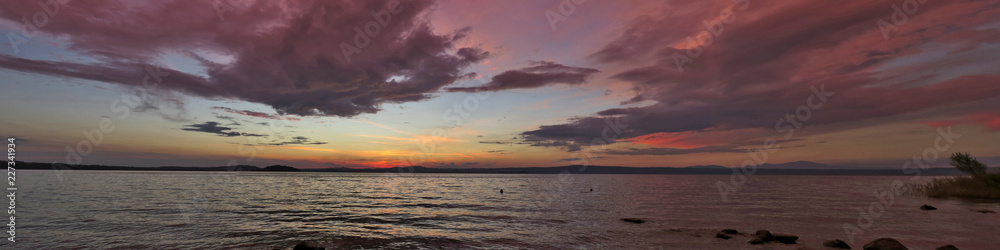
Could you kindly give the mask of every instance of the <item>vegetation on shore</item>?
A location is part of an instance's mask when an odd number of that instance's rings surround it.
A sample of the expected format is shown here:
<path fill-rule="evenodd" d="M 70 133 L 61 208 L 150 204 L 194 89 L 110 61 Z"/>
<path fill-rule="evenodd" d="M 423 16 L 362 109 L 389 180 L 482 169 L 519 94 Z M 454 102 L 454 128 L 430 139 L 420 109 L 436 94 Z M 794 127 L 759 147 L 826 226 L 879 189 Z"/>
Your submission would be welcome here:
<path fill-rule="evenodd" d="M 288 172 L 299 172 L 300 170 L 296 168 L 288 166 L 280 165 L 272 165 L 256 171 L 267 171 Z"/>
<path fill-rule="evenodd" d="M 965 173 L 969 174 L 969 176 L 950 177 L 936 179 L 926 184 L 916 186 L 917 190 L 926 195 L 933 198 L 952 198 L 995 199 L 1000 199 L 1000 173 L 988 173 L 985 164 L 978 161 L 967 153 L 956 153 L 951 156 L 951 165 Z"/>

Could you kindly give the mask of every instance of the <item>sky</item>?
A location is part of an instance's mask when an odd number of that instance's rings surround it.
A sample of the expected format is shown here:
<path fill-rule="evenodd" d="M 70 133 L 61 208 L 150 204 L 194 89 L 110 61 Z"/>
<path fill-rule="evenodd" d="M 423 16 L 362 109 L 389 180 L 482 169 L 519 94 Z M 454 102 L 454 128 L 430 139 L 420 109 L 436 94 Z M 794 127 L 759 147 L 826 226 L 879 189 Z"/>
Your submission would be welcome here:
<path fill-rule="evenodd" d="M 722 0 L 604 1 L 565 0 L 507 1 L 268 1 L 232 0 L 202 1 L 51 1 L 0 1 L 0 135 L 17 138 L 18 160 L 33 162 L 149 166 L 287 165 L 308 168 L 332 167 L 377 168 L 417 165 L 444 168 L 542 167 L 572 165 L 652 167 L 706 165 L 738 166 L 748 159 L 769 163 L 808 161 L 841 166 L 896 168 L 917 156 L 931 166 L 946 166 L 949 153 L 966 151 L 990 165 L 1000 164 L 1000 9 L 1000 1 L 790 1 Z"/>

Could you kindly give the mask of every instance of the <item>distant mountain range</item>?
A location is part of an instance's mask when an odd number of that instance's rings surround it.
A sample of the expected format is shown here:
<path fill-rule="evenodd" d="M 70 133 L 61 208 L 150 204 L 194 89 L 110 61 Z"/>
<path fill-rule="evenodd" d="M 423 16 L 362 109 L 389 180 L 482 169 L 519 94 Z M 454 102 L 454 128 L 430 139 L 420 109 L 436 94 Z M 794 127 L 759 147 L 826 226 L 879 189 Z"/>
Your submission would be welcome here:
<path fill-rule="evenodd" d="M 807 161 L 797 161 L 793 162 L 782 163 L 776 164 L 766 163 L 757 167 L 759 169 L 827 169 L 850 170 L 865 169 L 872 170 L 872 168 L 845 166 L 831 165 Z M 692 168 L 699 169 L 729 169 L 725 167 L 718 165 L 698 165 L 696 166 L 689 166 L 684 168 L 690 169 Z"/>
<path fill-rule="evenodd" d="M 152 167 L 141 167 L 90 165 L 65 165 L 68 169 L 79 170 L 120 170 L 143 171 L 269 171 L 334 172 L 398 173 L 485 173 L 508 174 L 558 174 L 562 173 L 585 174 L 674 174 L 681 175 L 690 174 L 723 175 L 733 174 L 736 170 L 717 165 L 704 165 L 684 167 L 631 167 L 609 166 L 587 166 L 577 165 L 554 167 L 487 168 L 431 168 L 419 166 L 407 167 L 358 169 L 354 168 L 304 168 L 300 169 L 284 166 L 271 166 L 264 168 L 249 165 L 210 167 L 182 167 L 174 166 Z M 760 165 L 753 174 L 762 175 L 912 175 L 912 173 L 905 173 L 899 168 L 880 169 L 844 167 L 805 161 L 797 161 L 785 163 Z M 930 168 L 919 171 L 921 175 L 964 175 L 959 170 L 952 168 Z M 16 169 L 27 169 L 50 170 L 56 169 L 52 164 L 44 163 L 36 163 L 16 162 Z M 996 168 L 991 168 L 991 171 L 1000 171 Z"/>
<path fill-rule="evenodd" d="M 195 167 L 173 166 L 149 167 L 116 166 L 100 165 L 65 165 L 55 166 L 49 163 L 40 163 L 15 161 L 15 169 L 22 170 L 66 170 L 66 168 L 73 170 L 108 170 L 131 171 L 262 171 L 285 172 L 297 172 L 301 170 L 292 167 L 277 165 L 261 168 L 256 166 L 248 165 L 223 166 L 215 167 Z M 0 161 L 6 166 L 8 161 Z"/>
<path fill-rule="evenodd" d="M 584 174 L 665 174 L 688 175 L 726 175 L 733 174 L 735 170 L 718 165 L 694 166 L 681 168 L 667 167 L 629 167 L 607 166 L 593 166 L 571 165 L 573 166 L 547 167 L 501 168 L 468 168 L 464 169 L 454 168 L 428 168 L 419 166 L 409 167 L 399 167 L 383 169 L 351 169 L 347 168 L 303 169 L 304 172 L 370 172 L 393 173 L 490 173 L 513 174 L 557 174 L 561 173 Z M 835 166 L 813 163 L 815 168 L 785 168 L 798 165 L 776 164 L 766 164 L 758 167 L 754 174 L 759 175 L 913 175 L 905 173 L 900 169 L 864 169 L 860 168 L 846 169 L 830 168 Z M 965 175 L 955 168 L 928 168 L 920 171 L 921 175 Z"/>

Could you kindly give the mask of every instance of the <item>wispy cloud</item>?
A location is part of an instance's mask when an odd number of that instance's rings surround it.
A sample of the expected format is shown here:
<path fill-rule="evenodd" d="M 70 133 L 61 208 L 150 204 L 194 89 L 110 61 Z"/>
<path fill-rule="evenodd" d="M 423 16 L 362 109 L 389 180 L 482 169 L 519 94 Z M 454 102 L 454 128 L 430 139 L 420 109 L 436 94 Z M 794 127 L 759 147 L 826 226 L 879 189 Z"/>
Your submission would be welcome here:
<path fill-rule="evenodd" d="M 318 145 L 327 144 L 327 142 L 310 141 L 307 137 L 301 136 L 296 136 L 291 138 L 293 139 L 291 140 L 286 141 L 271 143 L 265 143 L 264 145 L 276 146 L 289 145 Z"/>
<path fill-rule="evenodd" d="M 212 109 L 225 111 L 226 112 L 248 116 L 260 118 L 279 120 L 299 121 L 302 120 L 298 118 L 282 116 L 274 114 L 269 114 L 265 113 L 246 110 L 236 110 L 231 108 L 221 107 L 212 107 Z"/>
<path fill-rule="evenodd" d="M 185 126 L 182 130 L 208 133 L 215 134 L 222 136 L 230 137 L 241 136 L 247 136 L 262 137 L 266 135 L 248 133 L 244 133 L 233 131 L 233 128 L 221 126 L 218 122 L 204 122 L 206 123 L 185 125 Z"/>
<path fill-rule="evenodd" d="M 536 88 L 554 84 L 563 84 L 574 85 L 584 83 L 589 76 L 600 71 L 595 69 L 587 68 L 566 66 L 561 64 L 545 61 L 533 62 L 532 66 L 504 72 L 492 77 L 491 81 L 482 86 L 474 87 L 463 87 L 447 88 L 447 92 L 465 92 L 498 91 L 512 89 Z"/>

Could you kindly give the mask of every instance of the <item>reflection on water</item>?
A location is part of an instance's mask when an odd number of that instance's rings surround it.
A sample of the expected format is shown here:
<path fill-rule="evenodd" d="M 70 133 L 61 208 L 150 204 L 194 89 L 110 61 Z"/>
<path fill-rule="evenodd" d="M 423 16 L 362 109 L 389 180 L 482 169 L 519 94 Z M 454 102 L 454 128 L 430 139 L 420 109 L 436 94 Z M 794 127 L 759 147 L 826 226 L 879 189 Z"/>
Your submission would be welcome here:
<path fill-rule="evenodd" d="M 74 171 L 65 173 L 60 183 L 52 171 L 19 171 L 23 186 L 19 188 L 18 249 L 43 248 L 287 248 L 301 241 L 320 241 L 331 246 L 381 248 L 460 248 L 504 246 L 518 248 L 681 248 L 752 247 L 741 242 L 726 242 L 713 238 L 714 232 L 725 227 L 749 231 L 760 229 L 799 235 L 800 243 L 815 247 L 825 239 L 848 239 L 842 227 L 844 223 L 856 224 L 860 210 L 877 200 L 872 193 L 906 177 L 809 176 L 752 176 L 746 186 L 723 203 L 715 183 L 720 180 L 728 181 L 729 176 L 661 175 L 569 175 L 309 173 L 273 173 L 245 172 L 223 176 L 200 172 L 154 172 Z M 914 248 L 931 248 L 952 243 L 960 248 L 987 249 L 1000 244 L 995 234 L 1000 228 L 1000 215 L 977 213 L 971 209 L 1000 209 L 996 203 L 972 203 L 953 200 L 929 200 L 919 197 L 896 197 L 895 204 L 855 238 L 857 246 L 878 237 L 893 237 Z M 643 218 L 647 223 L 635 224 L 620 221 L 627 217 Z M 925 203 L 939 207 L 938 211 L 922 211 L 916 208 Z"/>

